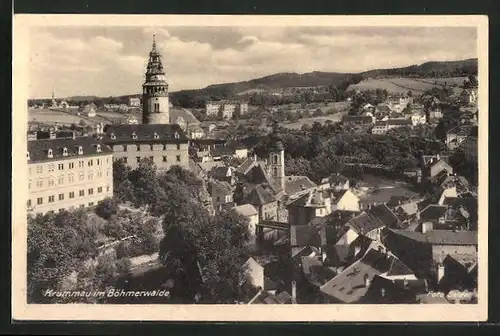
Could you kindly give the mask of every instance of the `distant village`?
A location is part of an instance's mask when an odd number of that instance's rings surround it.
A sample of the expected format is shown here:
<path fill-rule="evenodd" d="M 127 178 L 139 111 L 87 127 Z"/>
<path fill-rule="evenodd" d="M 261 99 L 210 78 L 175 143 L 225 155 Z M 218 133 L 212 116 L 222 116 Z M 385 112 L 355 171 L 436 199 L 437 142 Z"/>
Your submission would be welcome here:
<path fill-rule="evenodd" d="M 460 148 L 468 162 L 478 165 L 478 131 L 477 86 L 457 89 L 450 98 L 460 104 L 460 121 L 445 133 L 446 155 L 422 153 L 418 166 L 405 172 L 407 180 L 391 180 L 382 171 L 387 168 L 376 164 L 348 163 L 375 177 L 373 181 L 363 181 L 334 170 L 316 182 L 307 176 L 286 174 L 288 155 L 284 142 L 272 132 L 267 136 L 270 144 L 266 156 L 259 156 L 244 137 L 219 138 L 216 131 L 236 114 L 247 115 L 254 108 L 243 100 L 207 101 L 204 113 L 208 116 L 221 116 L 219 121 L 199 121 L 189 109 L 174 106 L 170 103 L 160 56 L 154 41 L 148 64 L 142 99 L 132 97 L 127 104 L 105 104 L 99 107 L 93 102 L 75 107 L 53 95 L 50 106 L 31 105 L 27 151 L 29 197 L 26 210 L 32 215 L 62 212 L 82 208 L 92 211 L 99 203 L 116 195 L 113 184 L 114 162 L 119 160 L 132 169 L 138 168 L 144 159 L 151 159 L 158 171 L 166 171 L 177 165 L 191 172 L 202 182 L 208 192 L 207 207 L 214 213 L 233 210 L 247 219 L 250 251 L 241 261 L 247 272 L 241 283 L 242 290 L 249 294 L 242 304 L 391 303 L 475 303 L 477 299 L 478 231 L 478 202 L 477 185 L 457 173 L 448 155 Z M 377 104 L 364 103 L 354 113 L 342 115 L 337 122 L 342 125 L 361 126 L 361 132 L 381 136 L 401 127 L 415 128 L 424 125 L 436 126 L 445 115 L 437 97 L 412 97 L 408 95 L 389 95 L 385 101 Z M 145 263 L 155 262 L 157 253 L 145 258 Z M 396 193 L 408 189 L 417 191 Z"/>

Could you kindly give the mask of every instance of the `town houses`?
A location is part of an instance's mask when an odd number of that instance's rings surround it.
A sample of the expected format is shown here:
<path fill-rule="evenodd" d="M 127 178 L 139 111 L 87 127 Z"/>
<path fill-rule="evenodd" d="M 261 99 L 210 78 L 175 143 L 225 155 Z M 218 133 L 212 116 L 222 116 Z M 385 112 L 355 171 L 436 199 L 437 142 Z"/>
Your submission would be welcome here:
<path fill-rule="evenodd" d="M 206 196 L 201 202 L 195 197 L 181 204 L 173 203 L 178 209 L 192 201 L 214 218 L 230 213 L 242 220 L 248 237 L 243 255 L 231 255 L 231 265 L 242 265 L 244 271 L 238 291 L 253 293 L 243 304 L 345 304 L 424 303 L 427 293 L 442 293 L 444 298 L 453 290 L 463 294 L 463 303 L 474 303 L 477 297 L 478 247 L 478 199 L 477 182 L 465 177 L 464 169 L 453 160 L 456 153 L 462 150 L 466 163 L 478 165 L 478 124 L 470 122 L 476 116 L 477 92 L 474 87 L 462 90 L 462 104 L 473 110 L 460 114 L 467 121 L 445 130 L 442 138 L 435 137 L 411 147 L 388 141 L 392 129 L 402 133 L 428 128 L 433 130 L 446 113 L 443 102 L 435 97 L 426 101 L 407 94 L 390 94 L 380 103 L 366 103 L 338 117 L 333 129 L 318 123 L 293 132 L 270 120 L 265 120 L 266 136 L 254 137 L 242 134 L 220 137 L 208 137 L 222 124 L 238 128 L 234 115 L 249 115 L 249 103 L 245 100 L 205 100 L 204 117 L 217 116 L 219 120 L 197 118 L 204 108 L 190 110 L 171 103 L 171 95 L 162 57 L 153 35 L 140 96 L 129 96 L 120 113 L 134 110 L 141 113 L 125 115 L 127 122 L 106 122 L 101 109 L 91 102 L 77 110 L 83 120 L 96 120 L 92 134 L 80 134 L 76 131 L 50 129 L 29 132 L 26 159 L 28 167 L 28 185 L 27 212 L 32 215 L 69 211 L 81 208 L 89 212 L 106 199 L 116 197 L 113 182 L 123 171 L 113 171 L 114 162 L 120 162 L 135 174 L 146 160 L 155 165 L 144 180 L 162 177 L 169 171 L 188 175 Z M 127 203 L 119 205 L 131 212 L 152 211 L 150 207 Z M 398 165 L 388 160 L 399 147 L 403 148 L 404 164 Z M 339 138 L 329 141 L 332 132 L 345 136 L 348 131 L 358 136 L 351 143 Z M 168 201 L 174 195 L 156 191 L 147 196 Z M 377 162 L 368 149 L 377 141 L 388 146 L 376 150 Z M 64 101 L 58 102 L 53 98 L 52 109 L 68 109 Z M 197 260 L 192 263 L 197 277 L 203 270 Z M 298 155 L 296 148 L 314 153 L 307 157 Z M 358 143 L 366 144 L 362 151 L 350 151 Z M 107 104 L 104 110 L 118 108 L 122 104 Z M 154 215 L 164 221 L 166 212 Z M 157 184 L 172 182 L 166 178 Z M 326 149 L 336 149 L 319 156 Z M 107 229 L 115 231 L 114 222 Z M 171 224 L 166 218 L 163 228 Z"/>

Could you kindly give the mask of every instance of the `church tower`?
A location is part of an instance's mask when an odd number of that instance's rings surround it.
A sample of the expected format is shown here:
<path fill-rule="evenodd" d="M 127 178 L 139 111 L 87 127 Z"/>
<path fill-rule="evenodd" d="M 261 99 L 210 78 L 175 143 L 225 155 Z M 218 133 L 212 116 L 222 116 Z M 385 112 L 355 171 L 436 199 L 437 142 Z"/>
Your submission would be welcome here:
<path fill-rule="evenodd" d="M 281 141 L 276 141 L 272 147 L 269 154 L 269 166 L 270 172 L 272 176 L 280 185 L 282 189 L 285 189 L 285 170 L 284 163 L 285 165 L 284 149 L 283 145 Z"/>
<path fill-rule="evenodd" d="M 145 81 L 143 85 L 143 98 L 142 102 L 143 106 L 143 111 L 142 124 L 170 124 L 169 111 L 168 84 L 166 81 L 166 75 L 162 64 L 161 57 L 156 48 L 155 36 L 153 34 L 153 42 L 152 49 L 149 54 L 149 58 L 145 75 Z"/>

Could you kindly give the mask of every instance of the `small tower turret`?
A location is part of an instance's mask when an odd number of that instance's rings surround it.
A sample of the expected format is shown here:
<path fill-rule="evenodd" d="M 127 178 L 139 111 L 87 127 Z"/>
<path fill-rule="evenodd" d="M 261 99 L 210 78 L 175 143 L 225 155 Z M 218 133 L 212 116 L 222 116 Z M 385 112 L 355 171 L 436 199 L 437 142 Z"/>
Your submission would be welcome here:
<path fill-rule="evenodd" d="M 280 185 L 282 189 L 285 189 L 285 170 L 284 163 L 285 165 L 284 148 L 282 142 L 278 140 L 275 140 L 273 145 L 271 148 L 269 155 L 269 164 L 270 172 L 272 176 Z"/>

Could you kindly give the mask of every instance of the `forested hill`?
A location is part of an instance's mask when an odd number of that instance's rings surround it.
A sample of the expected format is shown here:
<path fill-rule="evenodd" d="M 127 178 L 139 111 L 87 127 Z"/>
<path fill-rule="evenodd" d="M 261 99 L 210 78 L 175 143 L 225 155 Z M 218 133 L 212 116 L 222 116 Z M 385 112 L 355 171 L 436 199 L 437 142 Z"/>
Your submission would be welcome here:
<path fill-rule="evenodd" d="M 376 69 L 359 73 L 322 72 L 316 71 L 304 74 L 292 73 L 280 73 L 246 81 L 210 85 L 202 89 L 177 91 L 170 94 L 171 100 L 176 105 L 187 106 L 202 106 L 205 100 L 214 99 L 236 98 L 243 93 L 250 94 L 257 92 L 270 91 L 289 88 L 306 87 L 332 86 L 339 87 L 346 86 L 347 82 L 352 84 L 369 77 L 384 77 L 389 76 L 412 77 L 457 77 L 466 76 L 477 73 L 478 60 L 475 58 L 458 61 L 436 61 L 424 63 L 420 65 L 413 65 L 405 67 L 388 69 Z M 100 98 L 106 101 L 127 103 L 129 97 L 142 97 L 139 94 L 116 97 Z M 80 101 L 82 97 L 67 97 L 66 99 L 72 101 Z"/>

